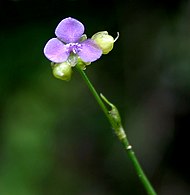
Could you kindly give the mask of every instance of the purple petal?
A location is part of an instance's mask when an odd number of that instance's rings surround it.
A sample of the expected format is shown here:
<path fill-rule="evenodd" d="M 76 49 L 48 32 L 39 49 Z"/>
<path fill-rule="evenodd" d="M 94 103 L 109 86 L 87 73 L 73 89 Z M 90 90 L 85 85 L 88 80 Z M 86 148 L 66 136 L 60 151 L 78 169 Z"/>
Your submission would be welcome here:
<path fill-rule="evenodd" d="M 84 32 L 84 27 L 82 23 L 77 20 L 70 17 L 69 18 L 63 19 L 58 25 L 55 31 L 56 36 L 62 40 L 63 42 L 68 43 L 74 43 L 78 41 Z"/>
<path fill-rule="evenodd" d="M 67 47 L 60 41 L 56 38 L 53 38 L 49 40 L 46 44 L 44 48 L 44 53 L 47 58 L 51 61 L 57 63 L 63 62 L 66 61 L 69 55 L 69 52 L 67 51 Z"/>
<path fill-rule="evenodd" d="M 81 43 L 82 47 L 80 51 L 79 50 L 78 54 L 83 61 L 86 62 L 92 62 L 100 58 L 102 54 L 102 51 L 93 40 L 89 39 L 86 40 Z"/>

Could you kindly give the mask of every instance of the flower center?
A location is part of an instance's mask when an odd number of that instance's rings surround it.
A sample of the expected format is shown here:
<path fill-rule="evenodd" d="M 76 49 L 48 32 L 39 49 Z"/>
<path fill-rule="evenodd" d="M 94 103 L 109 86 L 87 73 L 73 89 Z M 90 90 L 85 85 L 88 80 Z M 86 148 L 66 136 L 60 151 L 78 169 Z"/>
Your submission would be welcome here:
<path fill-rule="evenodd" d="M 67 47 L 69 53 L 72 52 L 75 54 L 76 54 L 82 49 L 82 45 L 78 43 L 69 43 L 68 42 Z"/>

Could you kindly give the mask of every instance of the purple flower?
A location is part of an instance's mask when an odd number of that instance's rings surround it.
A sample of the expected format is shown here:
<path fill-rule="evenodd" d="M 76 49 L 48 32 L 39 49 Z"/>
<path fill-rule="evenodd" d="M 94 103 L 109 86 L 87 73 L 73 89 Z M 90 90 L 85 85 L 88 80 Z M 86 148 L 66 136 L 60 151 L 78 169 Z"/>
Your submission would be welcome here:
<path fill-rule="evenodd" d="M 92 62 L 98 59 L 102 55 L 102 51 L 99 46 L 95 43 L 95 41 L 91 39 L 87 39 L 83 41 L 81 41 L 82 36 L 84 32 L 84 27 L 82 23 L 75 19 L 70 17 L 64 19 L 60 22 L 55 30 L 55 34 L 58 38 L 53 38 L 49 40 L 46 44 L 44 48 L 44 53 L 47 58 L 51 61 L 56 63 L 60 63 L 68 60 L 69 56 L 74 56 L 78 58 L 78 56 L 86 63 Z M 71 64 L 74 65 L 78 62 L 76 60 L 75 64 Z"/>

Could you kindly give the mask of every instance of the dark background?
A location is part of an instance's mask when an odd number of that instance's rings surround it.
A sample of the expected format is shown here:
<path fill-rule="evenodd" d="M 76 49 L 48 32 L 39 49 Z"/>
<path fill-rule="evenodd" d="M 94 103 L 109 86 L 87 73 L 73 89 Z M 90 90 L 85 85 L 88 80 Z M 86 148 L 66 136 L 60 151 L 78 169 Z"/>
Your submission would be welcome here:
<path fill-rule="evenodd" d="M 85 25 L 85 33 L 90 37 L 98 31 L 107 30 L 114 38 L 120 31 L 120 36 L 111 52 L 89 66 L 86 72 L 98 91 L 102 93 L 113 103 L 118 107 L 129 139 L 144 170 L 159 195 L 190 195 L 189 145 L 190 109 L 190 1 L 186 0 L 177 1 L 161 0 L 154 1 L 126 0 L 95 1 L 79 0 L 12 0 L 8 1 L 1 1 L 0 6 L 0 195 L 125 195 L 142 195 L 146 194 L 133 168 L 132 164 L 99 107 L 89 91 L 86 85 L 75 69 L 70 83 L 55 79 L 52 75 L 50 63 L 43 54 L 43 48 L 47 41 L 54 36 L 54 31 L 58 23 L 63 19 L 70 16 L 79 20 Z"/>

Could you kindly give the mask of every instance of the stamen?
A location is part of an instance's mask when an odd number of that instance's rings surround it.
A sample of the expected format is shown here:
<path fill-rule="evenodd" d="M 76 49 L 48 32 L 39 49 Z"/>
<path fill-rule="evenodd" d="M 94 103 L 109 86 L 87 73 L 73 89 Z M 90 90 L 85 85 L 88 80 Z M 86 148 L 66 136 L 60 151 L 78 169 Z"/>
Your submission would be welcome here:
<path fill-rule="evenodd" d="M 67 43 L 68 51 L 69 52 L 74 52 L 72 53 L 77 54 L 82 48 L 81 44 L 77 43 L 69 43 L 68 45 Z"/>

